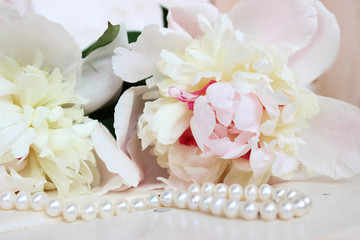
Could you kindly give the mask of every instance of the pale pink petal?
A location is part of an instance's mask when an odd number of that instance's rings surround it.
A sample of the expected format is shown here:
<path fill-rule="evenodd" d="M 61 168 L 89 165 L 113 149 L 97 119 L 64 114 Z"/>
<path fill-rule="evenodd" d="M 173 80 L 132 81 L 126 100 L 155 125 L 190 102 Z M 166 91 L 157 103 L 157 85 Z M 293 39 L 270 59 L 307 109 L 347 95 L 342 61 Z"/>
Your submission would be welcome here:
<path fill-rule="evenodd" d="M 274 176 L 281 176 L 287 174 L 293 170 L 296 165 L 296 159 L 282 152 L 276 152 L 275 155 L 275 160 L 273 164 L 271 169 Z"/>
<path fill-rule="evenodd" d="M 75 90 L 77 94 L 90 100 L 89 103 L 84 106 L 85 114 L 89 114 L 113 99 L 117 99 L 120 88 L 121 89 L 123 82 L 120 78 L 114 75 L 111 63 L 112 56 L 115 48 L 127 46 L 128 39 L 125 25 L 121 25 L 119 33 L 113 42 L 103 47 L 96 49 L 87 56 L 83 62 L 81 77 L 78 79 Z"/>
<path fill-rule="evenodd" d="M 263 106 L 257 97 L 253 94 L 245 94 L 247 95 L 242 95 L 238 106 L 236 110 L 235 116 L 233 120 L 235 125 L 237 129 L 245 131 L 249 131 L 256 132 L 259 128 L 263 112 Z"/>
<path fill-rule="evenodd" d="M 229 13 L 229 17 L 233 22 L 234 28 L 239 30 L 247 34 L 252 34 L 258 42 L 259 41 L 265 44 L 273 44 L 279 47 L 282 51 L 288 55 L 290 55 L 303 48 L 308 44 L 315 33 L 317 28 L 317 16 L 316 9 L 312 6 L 313 0 L 299 0 L 295 1 L 283 0 L 270 1 L 256 0 L 242 0 Z"/>
<path fill-rule="evenodd" d="M 196 38 L 201 34 L 198 23 L 198 19 L 197 16 L 199 15 L 203 16 L 207 19 L 212 23 L 215 21 L 219 13 L 216 7 L 210 4 L 202 2 L 198 2 L 194 1 L 192 2 L 188 1 L 174 5 L 169 8 L 169 12 L 167 17 L 168 23 L 168 27 L 181 33 L 188 33 L 191 37 Z"/>
<path fill-rule="evenodd" d="M 128 186 L 136 187 L 139 182 L 139 172 L 136 166 L 122 150 L 118 148 L 114 139 L 106 128 L 100 124 L 99 124 L 92 133 L 91 137 L 93 141 L 95 150 L 100 159 L 104 162 L 105 166 L 100 173 L 100 178 L 106 178 L 109 173 L 114 173 L 113 177 L 109 178 L 109 180 L 115 177 L 120 180 L 120 178 L 115 175 L 117 175 L 121 177 L 121 181 L 117 181 L 116 184 L 112 185 L 112 190 L 120 187 L 124 184 Z"/>
<path fill-rule="evenodd" d="M 148 91 L 148 87 L 142 86 L 140 87 L 134 87 L 129 89 L 123 93 L 118 102 L 115 108 L 114 119 L 114 124 L 115 132 L 117 140 L 117 146 L 124 151 L 126 151 L 126 145 L 130 138 L 130 137 L 135 130 L 136 133 L 137 120 L 142 113 L 144 108 L 145 101 L 141 98 L 143 94 Z"/>
<path fill-rule="evenodd" d="M 218 156 L 223 159 L 232 159 L 237 158 L 243 155 L 249 151 L 251 147 L 247 144 L 239 143 L 231 141 L 228 137 L 214 140 L 210 139 L 206 141 L 205 142 L 205 146 L 209 148 L 211 150 L 208 150 L 204 151 L 204 156 L 214 156 L 214 155 Z"/>
<path fill-rule="evenodd" d="M 42 67 L 48 68 L 52 69 L 56 67 L 60 69 L 65 74 L 71 71 L 80 69 L 81 53 L 73 38 L 67 33 L 63 27 L 40 16 L 36 15 L 26 15 L 24 18 L 1 26 L 0 29 L 0 52 L 24 64 L 32 64 L 37 52 L 41 52 L 44 56 Z"/>
<path fill-rule="evenodd" d="M 233 118 L 233 114 L 232 109 L 216 109 L 216 117 L 219 122 L 220 123 L 225 126 L 228 127 L 232 122 Z"/>
<path fill-rule="evenodd" d="M 319 27 L 316 33 L 307 47 L 296 53 L 289 58 L 289 65 L 298 75 L 299 83 L 303 86 L 310 84 L 315 79 L 331 67 L 336 58 L 340 43 L 340 30 L 338 24 L 334 15 L 328 11 L 320 1 L 314 1 L 313 5 L 316 7 L 318 14 Z"/>
<path fill-rule="evenodd" d="M 307 145 L 299 145 L 299 153 L 298 160 L 308 167 L 320 173 L 336 179 L 350 177 L 360 172 L 360 109 L 353 105 L 334 99 L 323 97 L 319 97 L 320 110 L 320 114 L 309 120 L 310 128 L 306 129 L 302 129 L 301 136 Z"/>
<path fill-rule="evenodd" d="M 131 136 L 127 144 L 127 150 L 131 158 L 136 164 L 140 172 L 140 182 L 139 187 L 148 189 L 150 188 L 157 187 L 160 182 L 157 178 L 167 178 L 169 175 L 166 168 L 162 168 L 157 162 L 156 157 L 151 154 L 151 150 L 152 149 L 148 148 L 142 151 L 141 148 L 141 140 L 137 138 L 136 131 L 133 131 Z"/>
<path fill-rule="evenodd" d="M 6 0 L 4 1 L 10 4 L 11 4 L 16 7 L 20 14 L 22 15 L 26 14 L 31 13 L 33 12 L 33 8 L 31 0 Z"/>
<path fill-rule="evenodd" d="M 232 85 L 231 83 L 216 83 L 218 84 L 213 84 L 209 86 L 206 92 L 206 94 L 208 98 L 211 105 L 217 109 L 228 109 L 232 107 L 235 94 L 235 90 Z"/>
<path fill-rule="evenodd" d="M 136 42 L 130 44 L 128 48 L 122 48 L 120 47 L 115 49 L 115 54 L 112 59 L 112 64 L 115 75 L 127 82 L 136 82 L 152 76 L 160 74 L 157 69 L 157 63 L 160 57 L 161 50 L 172 50 L 177 48 L 182 49 L 189 44 L 191 38 L 168 29 L 160 29 L 159 26 L 154 25 L 150 25 L 145 27 L 142 33 L 138 38 Z"/>
<path fill-rule="evenodd" d="M 200 96 L 195 102 L 194 107 L 194 116 L 201 131 L 202 137 L 207 138 L 210 136 L 213 131 L 215 127 L 216 123 L 215 115 L 211 108 L 207 103 L 204 97 Z M 197 138 L 194 135 L 195 139 Z"/>

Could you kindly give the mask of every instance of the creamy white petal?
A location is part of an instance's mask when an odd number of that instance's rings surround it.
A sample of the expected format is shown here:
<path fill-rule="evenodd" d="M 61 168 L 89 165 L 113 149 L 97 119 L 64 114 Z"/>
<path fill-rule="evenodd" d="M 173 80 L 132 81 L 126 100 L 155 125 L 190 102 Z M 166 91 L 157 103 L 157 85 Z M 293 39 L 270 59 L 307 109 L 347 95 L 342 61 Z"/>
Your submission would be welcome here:
<path fill-rule="evenodd" d="M 0 52 L 25 64 L 32 64 L 35 56 L 38 51 L 44 54 L 44 62 L 43 67 L 48 67 L 51 69 L 58 67 L 64 74 L 80 68 L 81 53 L 73 38 L 65 31 L 63 27 L 40 16 L 34 15 L 26 15 L 22 19 L 0 26 Z"/>

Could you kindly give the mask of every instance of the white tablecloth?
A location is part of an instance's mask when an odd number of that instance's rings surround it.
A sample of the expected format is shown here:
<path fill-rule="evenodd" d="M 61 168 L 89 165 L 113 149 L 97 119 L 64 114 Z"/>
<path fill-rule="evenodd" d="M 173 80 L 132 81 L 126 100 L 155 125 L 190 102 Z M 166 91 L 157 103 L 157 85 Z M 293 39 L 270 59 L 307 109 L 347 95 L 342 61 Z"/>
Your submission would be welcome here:
<path fill-rule="evenodd" d="M 230 220 L 201 213 L 186 210 L 170 209 L 147 210 L 143 212 L 131 213 L 106 219 L 97 219 L 91 222 L 84 222 L 80 220 L 75 223 L 66 223 L 60 218 L 49 218 L 42 212 L 38 213 L 29 211 L 23 212 L 14 210 L 8 211 L 0 211 L 0 239 L 84 239 L 163 239 L 167 238 L 174 239 L 302 239 L 360 239 L 360 175 L 351 179 L 336 181 L 325 178 L 320 178 L 305 182 L 291 182 L 279 184 L 289 189 L 293 188 L 310 195 L 313 200 L 313 208 L 311 214 L 305 217 L 288 221 L 277 220 L 272 222 L 265 222 L 260 220 L 252 221 L 246 221 L 239 219 Z M 109 195 L 106 198 L 114 198 L 122 195 L 130 199 L 145 193 L 118 193 Z M 82 202 L 86 197 L 81 198 Z"/>

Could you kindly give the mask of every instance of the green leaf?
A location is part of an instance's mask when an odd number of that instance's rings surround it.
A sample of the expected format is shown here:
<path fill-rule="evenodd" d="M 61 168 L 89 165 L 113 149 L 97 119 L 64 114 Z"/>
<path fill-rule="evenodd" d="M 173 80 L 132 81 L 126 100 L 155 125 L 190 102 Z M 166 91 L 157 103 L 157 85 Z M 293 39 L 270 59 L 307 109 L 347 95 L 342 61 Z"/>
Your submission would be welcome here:
<path fill-rule="evenodd" d="M 83 50 L 82 54 L 82 58 L 84 58 L 88 56 L 91 52 L 99 48 L 107 45 L 114 41 L 117 36 L 119 33 L 120 29 L 120 25 L 112 25 L 109 21 L 108 23 L 108 28 L 98 40 L 87 48 L 88 49 Z"/>
<path fill-rule="evenodd" d="M 142 32 L 136 31 L 129 31 L 127 32 L 128 40 L 129 43 L 136 42 L 138 37 L 141 33 Z"/>
<path fill-rule="evenodd" d="M 163 24 L 165 28 L 168 28 L 168 20 L 167 22 L 168 9 L 163 6 L 161 6 L 162 10 L 162 12 Z"/>

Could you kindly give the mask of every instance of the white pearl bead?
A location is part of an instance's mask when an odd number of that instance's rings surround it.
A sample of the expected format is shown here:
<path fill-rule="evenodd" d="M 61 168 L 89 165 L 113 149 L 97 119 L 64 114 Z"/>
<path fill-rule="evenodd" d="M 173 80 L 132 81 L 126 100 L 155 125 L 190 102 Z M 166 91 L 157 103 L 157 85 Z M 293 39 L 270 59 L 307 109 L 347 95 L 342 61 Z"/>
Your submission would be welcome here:
<path fill-rule="evenodd" d="M 48 202 L 46 206 L 46 213 L 51 217 L 58 217 L 61 213 L 62 209 L 62 205 L 63 205 L 61 200 L 57 198 Z"/>
<path fill-rule="evenodd" d="M 137 198 L 133 200 L 132 201 L 130 205 L 133 212 L 142 211 L 146 209 L 146 201 L 145 203 L 144 199 L 140 198 Z"/>
<path fill-rule="evenodd" d="M 241 215 L 244 219 L 249 220 L 253 220 L 257 218 L 258 216 L 258 209 L 257 205 L 253 202 L 248 202 L 244 203 L 241 209 Z"/>
<path fill-rule="evenodd" d="M 291 201 L 287 200 L 282 200 L 279 204 L 279 217 L 284 220 L 289 220 L 293 218 L 294 214 L 294 207 Z"/>
<path fill-rule="evenodd" d="M 201 193 L 204 193 L 213 194 L 215 186 L 213 183 L 209 182 L 208 182 L 204 184 L 203 184 L 201 188 Z"/>
<path fill-rule="evenodd" d="M 128 213 L 130 210 L 130 206 L 129 202 L 125 199 L 118 199 L 117 201 L 116 199 L 114 206 L 115 204 L 115 211 L 116 215 L 120 215 Z"/>
<path fill-rule="evenodd" d="M 258 191 L 257 186 L 253 184 L 250 184 L 246 186 L 244 191 L 245 199 L 248 201 L 255 201 L 257 199 Z"/>
<path fill-rule="evenodd" d="M 213 202 L 214 198 L 215 197 L 209 194 L 204 194 L 206 195 L 202 195 L 200 199 L 199 207 L 202 212 L 206 212 L 204 213 L 210 212 L 211 204 Z"/>
<path fill-rule="evenodd" d="M 286 189 L 282 188 L 278 188 L 276 189 L 272 192 L 272 199 L 277 203 L 278 203 L 283 199 L 285 198 L 287 190 L 286 192 Z"/>
<path fill-rule="evenodd" d="M 220 183 L 218 184 L 216 184 L 214 190 L 214 195 L 220 197 L 227 197 L 228 193 L 228 186 L 226 184 Z"/>
<path fill-rule="evenodd" d="M 192 184 L 188 187 L 188 192 L 191 193 L 199 193 L 201 189 L 201 186 L 200 188 L 199 184 L 194 183 Z"/>
<path fill-rule="evenodd" d="M 44 210 L 46 204 L 48 200 L 48 197 L 46 193 L 42 192 L 38 192 L 33 195 L 31 199 L 31 208 L 36 211 L 40 211 Z"/>
<path fill-rule="evenodd" d="M 113 216 L 114 214 L 114 207 L 113 203 L 109 200 L 105 200 L 101 201 L 98 207 L 99 209 L 99 216 L 102 218 L 108 218 Z"/>
<path fill-rule="evenodd" d="M 237 201 L 241 200 L 243 192 L 243 189 L 241 185 L 237 184 L 234 184 L 230 185 L 228 192 L 229 190 L 229 198 L 235 200 L 239 200 Z"/>
<path fill-rule="evenodd" d="M 306 204 L 307 206 L 307 212 L 308 214 L 311 210 L 312 206 L 312 201 L 310 197 L 308 196 L 303 196 L 302 198 Z"/>
<path fill-rule="evenodd" d="M 304 217 L 302 216 L 306 215 L 308 209 L 307 205 L 303 199 L 302 198 L 298 198 L 293 201 L 294 207 L 294 215 L 297 217 Z"/>
<path fill-rule="evenodd" d="M 80 215 L 81 213 L 81 218 L 86 221 L 90 221 L 95 219 L 97 215 L 98 209 L 97 211 L 96 205 L 92 202 L 87 202 L 89 203 L 85 203 L 81 208 Z"/>
<path fill-rule="evenodd" d="M 277 204 L 272 201 L 267 201 L 269 202 L 265 202 L 260 209 L 260 215 L 263 220 L 270 221 L 276 219 L 278 211 Z"/>
<path fill-rule="evenodd" d="M 240 205 L 239 201 L 235 200 L 229 200 L 226 204 L 224 209 L 224 213 L 226 217 L 230 218 L 234 218 L 238 217 L 239 213 Z"/>
<path fill-rule="evenodd" d="M 147 199 L 146 204 L 147 202 L 147 207 L 152 208 L 157 208 L 161 206 L 160 199 L 158 195 L 154 194 L 150 194 L 147 198 L 146 201 Z"/>
<path fill-rule="evenodd" d="M 65 205 L 63 211 L 63 218 L 68 222 L 73 222 L 78 218 L 79 214 L 79 210 L 76 204 L 74 203 L 69 203 Z"/>
<path fill-rule="evenodd" d="M 272 194 L 273 188 L 268 184 L 262 184 L 259 188 L 258 193 L 259 191 L 259 199 L 262 201 L 270 200 L 272 196 Z"/>
<path fill-rule="evenodd" d="M 174 197 L 174 200 L 175 206 L 182 209 L 187 207 L 187 201 L 188 193 L 186 192 L 177 192 Z"/>
<path fill-rule="evenodd" d="M 210 205 L 210 212 L 215 215 L 219 216 L 223 214 L 224 212 L 224 208 L 226 204 L 226 199 L 223 197 L 219 197 L 219 196 L 214 198 Z"/>
<path fill-rule="evenodd" d="M 195 211 L 199 209 L 200 202 L 201 196 L 199 193 L 193 193 L 189 195 L 187 199 L 187 204 L 189 209 Z"/>
<path fill-rule="evenodd" d="M 30 208 L 31 196 L 29 192 L 20 192 L 16 195 L 15 204 L 16 209 L 21 210 L 28 210 Z"/>
<path fill-rule="evenodd" d="M 174 194 L 173 191 L 169 190 L 165 190 L 161 193 L 160 198 L 160 202 L 161 202 L 163 206 L 167 207 L 171 207 L 173 203 L 173 198 Z"/>
<path fill-rule="evenodd" d="M 16 196 L 14 192 L 8 191 L 3 193 L 2 193 L 0 197 L 0 208 L 5 210 L 9 210 L 14 208 L 15 204 L 15 200 Z"/>
<path fill-rule="evenodd" d="M 291 190 L 287 192 L 286 197 L 288 200 L 291 200 L 296 199 L 294 198 L 298 196 L 298 192 L 295 190 Z"/>

